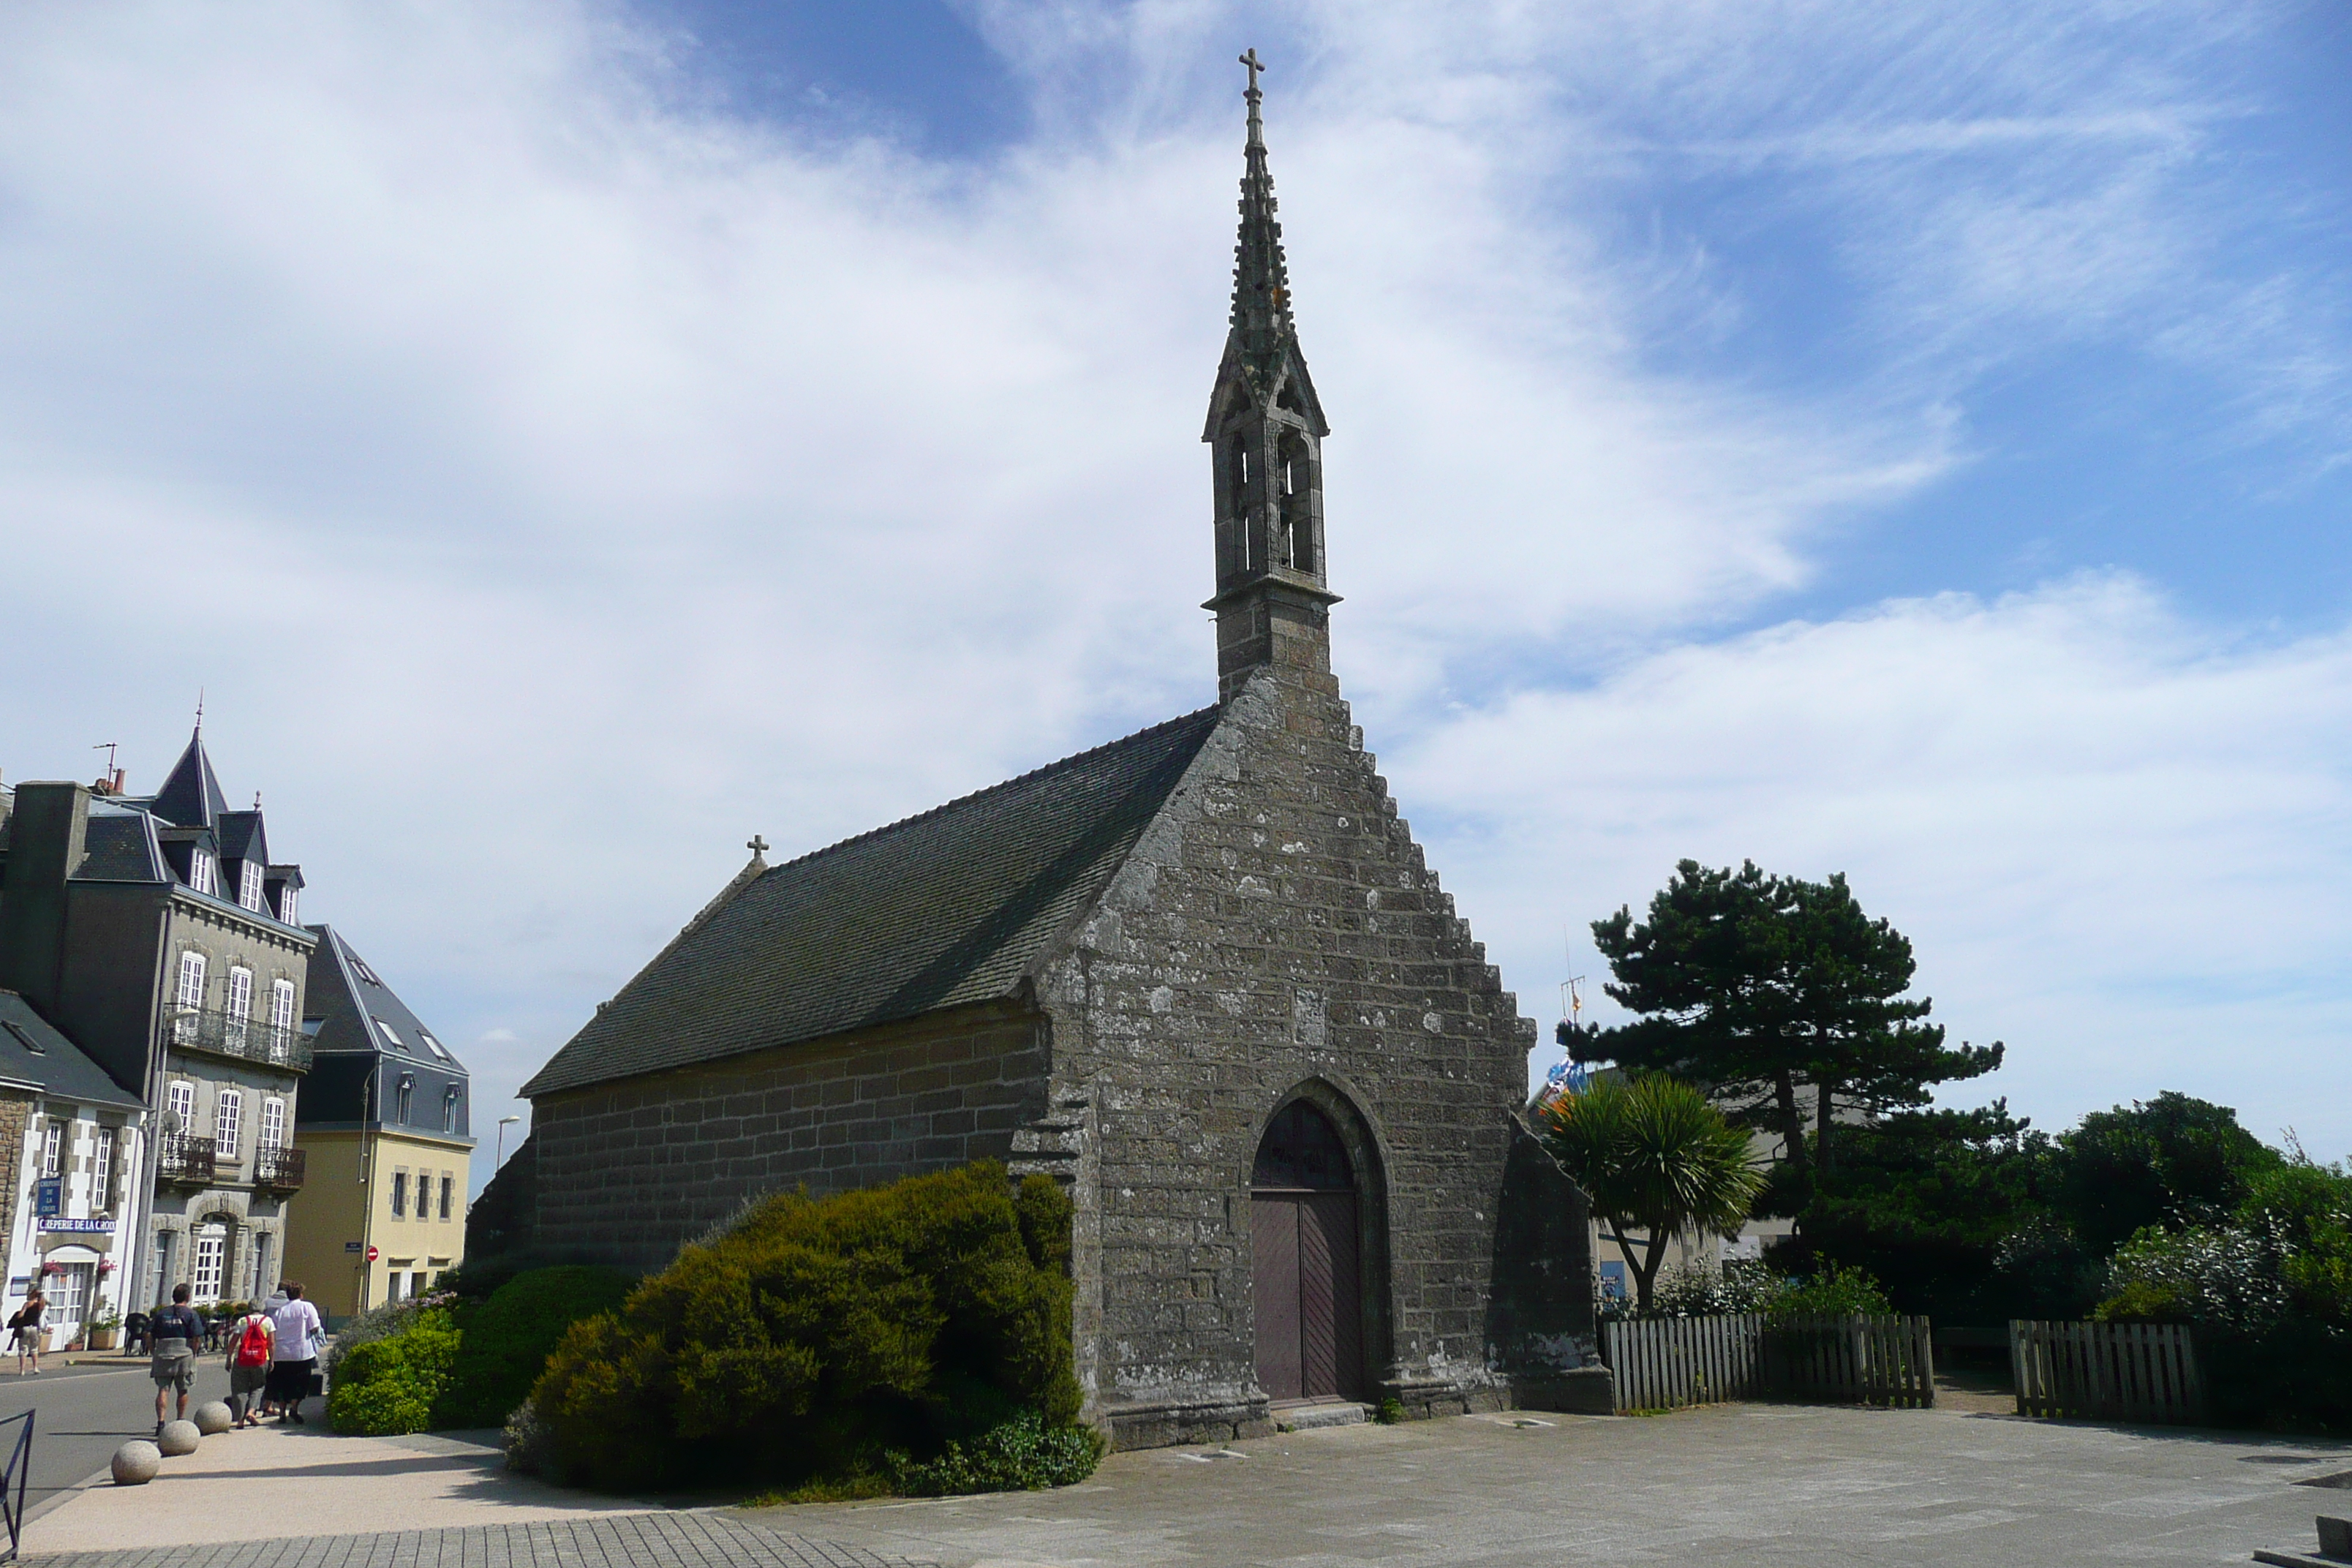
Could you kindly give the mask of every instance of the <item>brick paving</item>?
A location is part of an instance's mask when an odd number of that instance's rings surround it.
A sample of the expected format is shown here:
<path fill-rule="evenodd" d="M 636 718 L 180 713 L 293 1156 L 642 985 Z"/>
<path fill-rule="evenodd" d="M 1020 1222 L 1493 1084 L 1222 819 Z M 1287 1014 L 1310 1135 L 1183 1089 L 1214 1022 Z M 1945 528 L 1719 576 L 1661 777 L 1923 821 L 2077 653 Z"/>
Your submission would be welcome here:
<path fill-rule="evenodd" d="M 709 1511 L 645 1513 L 552 1521 L 37 1555 L 25 1558 L 43 1568 L 938 1568 L 930 1563 L 746 1524 Z"/>

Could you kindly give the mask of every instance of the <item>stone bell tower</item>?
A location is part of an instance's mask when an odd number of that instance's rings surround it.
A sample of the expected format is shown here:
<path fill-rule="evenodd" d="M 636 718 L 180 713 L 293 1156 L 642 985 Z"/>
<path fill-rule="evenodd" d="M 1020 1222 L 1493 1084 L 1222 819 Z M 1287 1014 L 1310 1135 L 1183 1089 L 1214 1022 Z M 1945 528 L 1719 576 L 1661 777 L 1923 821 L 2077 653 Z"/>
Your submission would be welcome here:
<path fill-rule="evenodd" d="M 1202 438 L 1213 448 L 1217 592 L 1204 606 L 1217 612 L 1220 696 L 1230 697 L 1253 670 L 1266 664 L 1322 673 L 1329 668 L 1328 607 L 1339 598 L 1328 589 L 1319 444 L 1328 430 L 1297 340 L 1263 131 L 1257 61 L 1254 49 L 1240 58 L 1248 70 L 1247 132 L 1230 326 Z"/>

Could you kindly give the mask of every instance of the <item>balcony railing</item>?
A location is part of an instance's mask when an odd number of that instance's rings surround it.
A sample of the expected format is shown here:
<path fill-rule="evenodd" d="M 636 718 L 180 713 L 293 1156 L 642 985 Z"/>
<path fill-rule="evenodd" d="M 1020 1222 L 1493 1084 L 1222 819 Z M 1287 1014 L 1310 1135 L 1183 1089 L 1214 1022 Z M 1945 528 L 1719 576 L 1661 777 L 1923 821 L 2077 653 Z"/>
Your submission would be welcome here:
<path fill-rule="evenodd" d="M 215 1179 L 216 1149 L 215 1140 L 178 1134 L 165 1134 L 157 1139 L 157 1174 L 162 1181 L 208 1185 Z"/>
<path fill-rule="evenodd" d="M 173 1047 L 199 1051 L 277 1067 L 297 1072 L 306 1072 L 313 1061 L 313 1042 L 299 1029 L 278 1027 L 215 1010 L 185 1010 L 173 1015 L 168 1036 Z"/>
<path fill-rule="evenodd" d="M 299 1189 L 304 1184 L 306 1151 L 288 1147 L 262 1144 L 257 1148 L 254 1155 L 253 1185 L 289 1193 Z"/>

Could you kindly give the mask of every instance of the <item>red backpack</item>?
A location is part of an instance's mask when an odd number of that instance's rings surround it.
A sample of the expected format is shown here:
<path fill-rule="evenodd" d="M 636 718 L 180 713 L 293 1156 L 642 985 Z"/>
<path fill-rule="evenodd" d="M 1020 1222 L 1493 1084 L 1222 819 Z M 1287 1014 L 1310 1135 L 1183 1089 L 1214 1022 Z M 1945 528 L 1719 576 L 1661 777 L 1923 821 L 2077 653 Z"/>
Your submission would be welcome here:
<path fill-rule="evenodd" d="M 248 1315 L 244 1321 L 243 1331 L 236 1353 L 236 1364 L 241 1367 L 253 1367 L 267 1364 L 270 1355 L 270 1337 L 264 1319 L 258 1313 Z"/>

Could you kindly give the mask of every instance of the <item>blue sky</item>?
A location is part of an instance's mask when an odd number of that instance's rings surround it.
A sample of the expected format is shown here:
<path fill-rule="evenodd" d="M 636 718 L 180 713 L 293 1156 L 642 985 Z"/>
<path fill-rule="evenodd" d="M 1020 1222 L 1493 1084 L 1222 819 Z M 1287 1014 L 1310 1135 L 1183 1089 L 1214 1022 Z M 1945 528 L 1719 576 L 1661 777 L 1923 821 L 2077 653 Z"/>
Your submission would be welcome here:
<path fill-rule="evenodd" d="M 1240 47 L 1269 59 L 1267 119 L 1306 344 L 1335 426 L 1328 460 L 1339 671 L 1408 815 L 1527 1010 L 1549 1024 L 1563 975 L 1594 969 L 1584 923 L 1656 888 L 1679 855 L 1851 879 L 1918 944 L 1921 984 L 1959 1037 L 2009 1041 L 2012 1064 L 1987 1086 L 2045 1125 L 2171 1087 L 2212 1096 L 2330 1158 L 2352 1152 L 2352 23 L 2337 5 L 595 5 L 509 0 L 466 11 L 332 5 L 20 9 L 0 19 L 0 520 L 13 644 L 0 693 L 0 767 L 10 780 L 89 773 L 91 742 L 121 740 L 136 785 L 168 767 L 200 685 L 226 784 L 262 791 L 310 896 L 480 1070 L 482 1120 L 732 871 L 753 831 L 794 854 L 1209 700 L 1202 404 L 1221 339 L 1238 155 Z"/>

